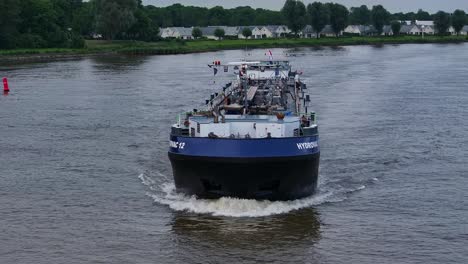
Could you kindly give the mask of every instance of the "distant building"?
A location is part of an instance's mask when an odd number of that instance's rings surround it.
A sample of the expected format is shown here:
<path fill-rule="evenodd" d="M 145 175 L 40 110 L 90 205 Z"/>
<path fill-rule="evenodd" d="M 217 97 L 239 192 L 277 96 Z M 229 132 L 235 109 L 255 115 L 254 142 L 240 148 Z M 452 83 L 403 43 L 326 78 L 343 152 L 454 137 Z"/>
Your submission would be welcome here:
<path fill-rule="evenodd" d="M 391 26 L 392 25 L 384 25 L 382 32 L 382 34 L 380 35 L 387 36 L 393 36 L 394 34 L 393 30 Z"/>
<path fill-rule="evenodd" d="M 454 26 L 451 26 L 448 28 L 446 33 L 450 34 L 451 35 L 455 35 L 457 34 L 454 28 L 452 27 Z M 435 28 L 434 29 L 434 34 L 439 34 L 438 30 Z"/>
<path fill-rule="evenodd" d="M 317 37 L 317 33 L 315 29 L 310 25 L 306 25 L 303 30 L 302 29 L 299 33 L 299 36 L 302 38 L 315 38 Z"/>
<path fill-rule="evenodd" d="M 266 28 L 270 33 L 271 31 L 271 35 L 273 38 L 277 38 L 286 37 L 291 31 L 287 26 L 283 25 L 270 25 L 263 28 Z"/>
<path fill-rule="evenodd" d="M 238 27 L 238 32 L 240 40 L 241 39 L 245 39 L 245 38 L 242 34 L 242 30 L 243 32 L 244 28 L 248 28 L 252 31 L 252 35 L 250 38 L 254 39 L 275 38 L 285 37 L 291 32 L 287 26 L 283 25 L 269 25 L 267 26 L 246 26 Z"/>
<path fill-rule="evenodd" d="M 193 39 L 192 32 L 193 28 L 177 27 L 169 27 L 167 28 L 163 28 L 160 30 L 160 34 L 161 38 L 168 38 L 187 39 Z"/>
<path fill-rule="evenodd" d="M 220 29 L 224 30 L 225 34 L 225 37 L 238 37 L 239 32 L 239 28 L 238 27 L 218 26 L 209 26 L 207 27 L 202 27 L 200 28 L 202 32 L 203 36 L 209 39 L 217 40 L 218 39 L 215 35 L 214 32 L 215 34 L 216 29 Z"/>
<path fill-rule="evenodd" d="M 287 26 L 281 25 L 271 25 L 269 26 L 253 26 L 239 27 L 239 38 L 243 39 L 245 38 L 242 34 L 242 30 L 243 32 L 244 28 L 248 28 L 252 31 L 252 35 L 250 38 L 254 39 L 273 38 L 279 38 L 286 37 L 291 31 Z"/>
<path fill-rule="evenodd" d="M 259 39 L 266 38 L 270 36 L 271 38 L 271 33 L 268 31 L 267 33 L 263 28 L 263 26 L 240 26 L 242 27 L 238 27 L 238 38 L 241 39 L 245 39 L 245 38 L 242 33 L 245 28 L 249 28 L 251 30 L 252 34 L 249 38 L 252 39 Z"/>
<path fill-rule="evenodd" d="M 452 35 L 456 35 L 457 33 L 454 28 L 453 26 L 450 26 L 448 30 L 448 34 L 449 33 Z"/>
<path fill-rule="evenodd" d="M 337 34 L 334 31 L 331 25 L 326 25 L 322 31 L 320 33 L 321 36 L 330 37 L 334 37 L 343 35 L 343 31 L 342 31 Z"/>
<path fill-rule="evenodd" d="M 360 25 L 350 25 L 345 28 L 344 33 L 362 36 L 369 36 L 378 35 L 378 31 L 376 30 L 374 26 Z"/>
<path fill-rule="evenodd" d="M 402 22 L 407 25 L 411 25 L 415 24 L 413 25 L 424 26 L 434 26 L 434 22 L 432 21 L 426 20 L 428 21 L 424 20 L 416 20 L 414 21 L 408 20 L 404 21 L 399 21 Z"/>
<path fill-rule="evenodd" d="M 243 30 L 246 28 L 251 29 L 249 30 L 253 33 L 252 34 L 249 38 L 250 39 L 255 38 L 253 34 L 254 29 L 258 26 L 239 26 L 241 27 L 237 27 L 238 34 L 238 38 L 240 39 L 244 39 L 246 38 L 243 34 Z"/>
<path fill-rule="evenodd" d="M 435 33 L 435 31 L 434 26 L 430 25 L 428 26 L 420 26 L 421 30 L 421 32 L 422 32 L 427 35 L 434 35 Z"/>
<path fill-rule="evenodd" d="M 272 32 L 267 28 L 263 26 L 256 26 L 252 32 L 252 35 L 254 39 L 272 38 L 273 36 L 273 32 Z"/>
<path fill-rule="evenodd" d="M 464 26 L 460 32 L 461 35 L 466 35 L 464 36 L 468 35 L 468 25 Z"/>
<path fill-rule="evenodd" d="M 421 28 L 415 24 L 407 25 L 403 24 L 401 27 L 400 32 L 400 34 L 409 35 L 421 35 L 422 33 Z"/>

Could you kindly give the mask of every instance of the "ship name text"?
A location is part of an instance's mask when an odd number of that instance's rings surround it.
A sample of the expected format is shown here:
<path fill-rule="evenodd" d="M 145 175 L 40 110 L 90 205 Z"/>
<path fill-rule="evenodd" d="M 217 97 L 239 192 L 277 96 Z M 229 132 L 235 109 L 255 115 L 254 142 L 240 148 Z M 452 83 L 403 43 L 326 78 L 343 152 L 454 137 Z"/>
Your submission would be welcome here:
<path fill-rule="evenodd" d="M 316 142 L 308 142 L 304 143 L 297 143 L 297 146 L 299 150 L 302 150 L 313 149 L 317 147 L 318 147 L 318 143 Z"/>
<path fill-rule="evenodd" d="M 180 142 L 170 141 L 170 146 L 171 148 L 180 149 L 184 149 L 185 147 L 185 142 Z"/>

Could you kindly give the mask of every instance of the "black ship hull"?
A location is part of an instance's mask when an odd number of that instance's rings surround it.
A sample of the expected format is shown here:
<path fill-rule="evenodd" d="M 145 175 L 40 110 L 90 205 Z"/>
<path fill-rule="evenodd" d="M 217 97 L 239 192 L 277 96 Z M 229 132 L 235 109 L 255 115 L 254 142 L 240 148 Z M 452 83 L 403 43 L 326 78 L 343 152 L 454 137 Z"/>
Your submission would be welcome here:
<path fill-rule="evenodd" d="M 317 187 L 319 167 L 319 152 L 307 155 L 279 157 L 263 157 L 259 158 L 253 157 L 246 158 L 230 157 L 206 157 L 186 155 L 169 152 L 169 158 L 171 162 L 176 187 L 178 191 L 186 194 L 208 199 L 224 197 L 232 197 L 245 199 L 274 200 L 294 200 L 313 195 Z"/>

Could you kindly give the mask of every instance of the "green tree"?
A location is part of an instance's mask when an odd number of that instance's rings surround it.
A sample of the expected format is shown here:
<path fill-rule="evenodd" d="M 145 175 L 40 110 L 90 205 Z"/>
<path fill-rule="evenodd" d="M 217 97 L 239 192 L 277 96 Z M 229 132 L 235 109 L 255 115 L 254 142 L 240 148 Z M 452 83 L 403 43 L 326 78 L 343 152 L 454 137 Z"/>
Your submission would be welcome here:
<path fill-rule="evenodd" d="M 239 7 L 231 9 L 224 9 L 223 7 L 217 6 L 210 9 L 203 7 L 184 6 L 180 4 L 175 4 L 167 7 L 157 7 L 149 5 L 143 7 L 148 16 L 153 22 L 156 25 L 160 27 L 182 26 L 189 27 L 196 26 L 200 27 L 210 25 L 224 25 L 237 26 L 260 25 L 278 25 L 285 24 L 285 20 L 282 16 L 281 12 L 258 8 L 253 10 L 250 6 Z"/>
<path fill-rule="evenodd" d="M 355 25 L 369 25 L 371 22 L 371 12 L 367 6 L 363 5 L 359 7 L 352 7 L 351 10 L 349 18 L 350 24 Z"/>
<path fill-rule="evenodd" d="M 216 28 L 214 32 L 214 35 L 219 39 L 217 40 L 221 40 L 225 35 L 225 33 L 224 29 L 220 28 Z"/>
<path fill-rule="evenodd" d="M 447 13 L 442 11 L 438 11 L 434 16 L 434 24 L 435 28 L 438 33 L 438 34 L 442 35 L 446 34 L 450 26 L 450 15 Z"/>
<path fill-rule="evenodd" d="M 297 37 L 298 32 L 304 28 L 306 24 L 305 20 L 306 10 L 304 5 L 301 1 L 295 0 L 286 0 L 286 1 L 281 11 L 287 23 L 286 23 L 292 32 L 294 32 Z"/>
<path fill-rule="evenodd" d="M 255 10 L 255 20 L 248 23 L 250 24 L 247 25 L 278 25 L 287 24 L 286 20 L 283 16 L 281 12 L 269 10 L 261 9 L 259 8 Z"/>
<path fill-rule="evenodd" d="M 238 26 L 246 26 L 251 24 L 255 19 L 256 15 L 256 11 L 250 7 L 248 6 L 244 6 L 246 7 L 238 7 L 234 9 L 229 10 L 231 19 L 229 25 Z"/>
<path fill-rule="evenodd" d="M 200 28 L 196 27 L 195 26 L 192 30 L 192 35 L 194 39 L 198 39 L 202 37 L 203 35 L 203 34 Z"/>
<path fill-rule="evenodd" d="M 376 5 L 378 6 L 373 6 L 371 13 L 372 23 L 377 31 L 378 31 L 379 35 L 382 33 L 384 25 L 388 24 L 391 16 L 389 12 L 381 5 Z"/>
<path fill-rule="evenodd" d="M 247 39 L 251 37 L 252 35 L 252 30 L 250 28 L 246 27 L 242 30 L 242 35 Z"/>
<path fill-rule="evenodd" d="M 135 21 L 132 25 L 127 31 L 127 38 L 130 39 L 135 40 L 150 41 L 154 41 L 158 39 L 158 35 L 159 31 L 158 27 L 154 25 L 152 21 L 148 16 L 143 10 L 142 8 L 138 8 L 134 13 Z"/>
<path fill-rule="evenodd" d="M 72 22 L 72 26 L 73 30 L 79 33 L 84 36 L 89 36 L 93 33 L 94 29 L 95 2 L 93 1 L 89 1 L 91 2 L 84 2 L 79 8 L 75 10 Z"/>
<path fill-rule="evenodd" d="M 20 6 L 17 0 L 1 0 L 0 3 L 0 49 L 13 48 L 16 46 L 16 40 L 18 32 L 17 28 L 20 22 Z"/>
<path fill-rule="evenodd" d="M 229 24 L 228 23 L 229 18 L 228 13 L 223 7 L 219 6 L 215 6 L 208 11 L 208 24 L 214 26 L 225 25 Z"/>
<path fill-rule="evenodd" d="M 467 22 L 466 13 L 462 10 L 456 9 L 452 16 L 452 25 L 455 30 L 457 33 L 458 36 L 460 32 Z"/>
<path fill-rule="evenodd" d="M 172 5 L 167 7 L 166 10 L 169 16 L 171 17 L 172 25 L 176 27 L 180 27 L 185 25 L 184 9 L 186 9 L 184 6 L 178 3 Z"/>
<path fill-rule="evenodd" d="M 53 8 L 55 13 L 56 13 L 56 24 L 62 28 L 68 28 L 72 26 L 73 19 L 77 10 L 83 5 L 83 1 L 81 0 L 47 0 L 51 2 Z"/>
<path fill-rule="evenodd" d="M 412 12 L 409 12 L 404 15 L 404 19 L 402 20 L 407 20 L 413 22 L 417 21 L 416 20 L 416 13 Z"/>
<path fill-rule="evenodd" d="M 427 12 L 422 10 L 423 9 L 419 9 L 414 18 L 416 20 L 432 20 L 432 19 L 431 15 Z"/>
<path fill-rule="evenodd" d="M 398 21 L 395 20 L 391 22 L 391 28 L 394 35 L 396 36 L 400 34 L 401 27 L 401 23 Z"/>
<path fill-rule="evenodd" d="M 17 28 L 20 34 L 25 35 L 26 36 L 20 38 L 18 42 L 18 47 L 27 48 L 31 46 L 41 46 L 45 44 L 45 47 L 66 47 L 70 46 L 70 40 L 72 33 L 67 26 L 61 20 L 59 14 L 64 10 L 57 10 L 61 8 L 53 3 L 51 0 L 20 0 L 20 13 L 21 21 Z M 29 39 L 34 41 L 34 45 L 24 41 L 24 40 Z"/>
<path fill-rule="evenodd" d="M 329 12 L 326 6 L 320 2 L 315 2 L 313 3 L 308 5 L 307 8 L 307 12 L 309 20 L 309 22 L 315 31 L 316 33 L 317 38 L 319 38 L 320 34 L 320 33 L 323 29 L 328 23 L 329 19 Z"/>
<path fill-rule="evenodd" d="M 348 9 L 344 6 L 339 4 L 329 3 L 325 4 L 327 5 L 330 11 L 330 23 L 333 30 L 337 36 L 346 28 L 348 19 L 349 13 Z"/>
<path fill-rule="evenodd" d="M 135 18 L 134 13 L 136 9 L 137 5 L 137 0 L 96 0 L 96 6 L 97 10 L 96 15 L 96 27 L 98 32 L 103 34 L 107 39 L 113 39 L 119 34 L 124 35 L 129 28 L 135 23 Z"/>

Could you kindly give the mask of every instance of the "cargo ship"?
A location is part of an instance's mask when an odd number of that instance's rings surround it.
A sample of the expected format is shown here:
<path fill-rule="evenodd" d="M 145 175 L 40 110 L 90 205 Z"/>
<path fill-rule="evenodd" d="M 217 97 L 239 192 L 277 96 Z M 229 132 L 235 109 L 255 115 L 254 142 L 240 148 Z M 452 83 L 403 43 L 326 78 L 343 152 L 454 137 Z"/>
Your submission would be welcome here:
<path fill-rule="evenodd" d="M 209 65 L 216 74 L 220 68 L 224 72 L 234 71 L 233 81 L 226 84 L 217 92 L 210 95 L 203 105 L 203 109 L 196 109 L 179 114 L 177 123 L 171 126 L 169 157 L 171 163 L 176 190 L 182 193 L 205 199 L 213 199 L 223 197 L 264 200 L 293 200 L 310 196 L 316 191 L 318 179 L 320 150 L 318 129 L 315 112 L 309 110 L 310 96 L 306 94 L 307 86 L 301 80 L 299 72 L 293 70 L 288 60 L 261 60 L 257 61 L 242 61 L 222 64 L 218 60 Z"/>

